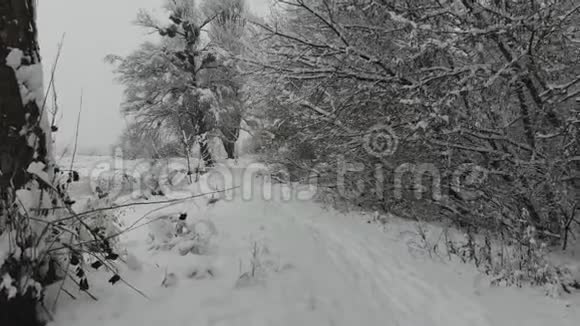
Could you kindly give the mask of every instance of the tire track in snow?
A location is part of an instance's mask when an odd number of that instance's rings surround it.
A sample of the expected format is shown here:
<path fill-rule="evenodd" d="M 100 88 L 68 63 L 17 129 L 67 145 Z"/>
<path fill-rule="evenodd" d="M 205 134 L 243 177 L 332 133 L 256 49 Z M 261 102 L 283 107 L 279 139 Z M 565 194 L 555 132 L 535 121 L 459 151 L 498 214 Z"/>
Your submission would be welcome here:
<path fill-rule="evenodd" d="M 284 255 L 292 260 L 296 264 L 296 268 L 293 272 L 299 280 L 289 289 L 281 290 L 288 293 L 288 297 L 292 297 L 296 291 L 300 291 L 310 296 L 316 303 L 315 313 L 326 319 L 328 325 L 341 325 L 350 326 L 355 324 L 374 325 L 392 325 L 380 313 L 389 307 L 379 307 L 369 300 L 366 292 L 361 290 L 358 283 L 351 280 L 352 271 L 348 268 L 346 263 L 340 263 L 334 260 L 329 254 L 329 248 L 327 242 L 319 241 L 317 232 L 307 228 L 301 223 L 301 219 L 291 214 L 286 213 L 286 208 L 276 204 L 276 215 L 271 218 L 271 225 Z"/>
<path fill-rule="evenodd" d="M 358 288 L 367 291 L 368 302 L 373 302 L 383 308 L 382 316 L 393 321 L 395 325 L 450 325 L 481 326 L 489 324 L 484 313 L 478 305 L 471 303 L 469 299 L 447 290 L 436 284 L 431 284 L 412 266 L 422 266 L 408 261 L 411 257 L 406 257 L 407 262 L 402 255 L 409 255 L 398 243 L 389 243 L 394 247 L 389 250 L 385 248 L 385 244 L 378 241 L 372 237 L 362 238 L 367 232 L 358 234 L 341 224 L 340 219 L 335 219 L 323 224 L 304 219 L 304 227 L 310 230 L 321 246 L 326 246 L 329 255 L 337 265 L 341 265 L 342 274 L 349 278 L 350 282 L 358 283 Z M 395 249 L 400 249 L 398 253 Z"/>

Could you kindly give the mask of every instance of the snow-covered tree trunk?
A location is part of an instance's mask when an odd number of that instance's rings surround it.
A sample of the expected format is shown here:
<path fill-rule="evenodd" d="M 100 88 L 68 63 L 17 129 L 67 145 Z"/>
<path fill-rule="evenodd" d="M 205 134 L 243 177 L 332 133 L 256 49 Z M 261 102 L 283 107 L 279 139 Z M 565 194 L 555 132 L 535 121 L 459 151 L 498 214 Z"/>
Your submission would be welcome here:
<path fill-rule="evenodd" d="M 10 188 L 14 191 L 22 187 L 27 181 L 26 169 L 33 160 L 40 162 L 48 166 L 52 163 L 51 142 L 50 130 L 46 116 L 46 111 L 42 110 L 43 104 L 43 78 L 37 39 L 37 31 L 35 21 L 35 1 L 29 0 L 11 0 L 0 3 L 0 109 L 1 114 L 0 143 L 1 169 L 0 184 L 3 190 L 12 184 Z"/>
<path fill-rule="evenodd" d="M 36 14 L 36 0 L 2 0 L 0 4 L 0 325 L 41 325 L 36 308 L 43 295 L 42 287 L 44 275 L 38 275 L 39 260 L 35 256 L 41 229 L 33 223 L 31 217 L 42 219 L 38 209 L 46 202 L 50 205 L 52 195 L 43 192 L 53 178 L 55 166 L 51 151 L 51 132 L 46 112 L 43 108 L 43 78 L 37 39 Z"/>
<path fill-rule="evenodd" d="M 222 123 L 221 127 L 219 128 L 221 132 L 221 139 L 228 159 L 235 159 L 235 145 L 240 133 L 241 115 L 236 112 L 230 112 L 227 118 L 227 123 Z"/>

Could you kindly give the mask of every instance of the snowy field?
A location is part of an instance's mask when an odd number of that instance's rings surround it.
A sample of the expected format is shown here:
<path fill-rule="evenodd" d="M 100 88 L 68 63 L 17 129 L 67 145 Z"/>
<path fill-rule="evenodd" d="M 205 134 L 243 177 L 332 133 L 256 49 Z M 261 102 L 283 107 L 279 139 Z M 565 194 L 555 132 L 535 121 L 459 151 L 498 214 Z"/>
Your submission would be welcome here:
<path fill-rule="evenodd" d="M 119 264 L 121 277 L 144 294 L 138 293 L 122 282 L 112 285 L 107 283 L 108 274 L 98 271 L 90 274 L 91 290 L 97 301 L 76 290 L 75 284 L 65 284 L 76 300 L 61 294 L 53 326 L 81 325 L 85 326 L 234 325 L 260 326 L 265 325 L 401 325 L 405 326 L 536 325 L 578 325 L 580 320 L 580 297 L 571 295 L 555 299 L 546 297 L 542 289 L 490 287 L 472 266 L 427 255 L 411 249 L 413 223 L 390 219 L 383 228 L 366 222 L 372 217 L 361 213 L 344 214 L 322 207 L 305 196 L 298 198 L 292 195 L 295 189 L 270 183 L 259 171 L 261 166 L 243 158 L 238 164 L 222 161 L 215 170 L 232 178 L 225 182 L 206 174 L 194 185 L 180 183 L 172 198 L 224 189 L 232 184 L 241 188 L 173 203 L 133 206 L 114 211 L 124 227 L 134 226 L 131 231 L 124 233 L 119 244 L 125 263 Z M 82 180 L 70 190 L 79 199 L 90 197 L 92 183 L 88 180 L 111 158 L 81 156 L 74 161 Z M 147 200 L 131 198 L 129 193 L 120 193 L 117 203 L 161 201 L 164 197 L 151 197 Z M 124 162 L 123 169 L 134 169 L 138 162 Z M 184 212 L 186 217 L 183 223 L 179 218 Z M 54 296 L 57 289 L 48 292 Z"/>

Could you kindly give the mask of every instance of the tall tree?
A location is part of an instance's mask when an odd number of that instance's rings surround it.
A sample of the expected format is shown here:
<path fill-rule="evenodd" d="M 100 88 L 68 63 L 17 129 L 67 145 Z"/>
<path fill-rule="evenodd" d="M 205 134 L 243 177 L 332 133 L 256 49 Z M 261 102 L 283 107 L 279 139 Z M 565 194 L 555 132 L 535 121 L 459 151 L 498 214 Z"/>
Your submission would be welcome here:
<path fill-rule="evenodd" d="M 248 14 L 244 0 L 222 0 L 218 1 L 205 2 L 208 11 L 219 13 L 212 22 L 208 33 L 211 42 L 224 51 L 215 68 L 207 71 L 205 75 L 206 83 L 217 92 L 220 105 L 224 108 L 223 115 L 218 124 L 225 150 L 229 159 L 235 159 L 235 145 L 240 133 L 241 121 L 244 114 L 245 104 L 245 98 L 243 91 L 245 81 L 237 66 L 241 63 L 238 59 L 244 52 L 247 35 L 247 20 Z"/>
<path fill-rule="evenodd" d="M 211 11 L 204 12 L 200 11 L 195 2 L 186 0 L 167 1 L 166 8 L 169 13 L 170 24 L 166 25 L 159 23 L 149 14 L 143 11 L 139 13 L 137 22 L 144 27 L 156 30 L 166 42 L 170 42 L 176 46 L 169 48 L 164 48 L 168 55 L 170 62 L 188 75 L 189 82 L 183 85 L 188 91 L 177 95 L 189 114 L 186 120 L 189 124 L 199 142 L 201 154 L 206 166 L 213 166 L 214 160 L 209 149 L 208 140 L 208 134 L 212 128 L 212 119 L 218 118 L 220 108 L 215 105 L 215 95 L 211 90 L 204 86 L 200 77 L 200 73 L 214 65 L 217 55 L 215 49 L 202 40 L 202 29 L 207 26 L 215 19 L 219 12 Z"/>
<path fill-rule="evenodd" d="M 126 86 L 123 107 L 124 113 L 133 116 L 138 123 L 153 129 L 168 131 L 181 139 L 187 148 L 189 139 L 197 139 L 202 157 L 207 167 L 214 163 L 207 143 L 209 134 L 220 131 L 228 157 L 234 158 L 234 144 L 238 137 L 243 106 L 241 95 L 242 82 L 233 60 L 234 52 L 230 50 L 234 43 L 219 42 L 225 37 L 235 38 L 234 34 L 243 28 L 243 2 L 239 0 L 232 2 L 208 2 L 199 9 L 193 1 L 168 1 L 166 8 L 169 14 L 169 22 L 161 23 L 145 11 L 138 14 L 138 24 L 160 33 L 161 41 L 157 43 L 144 43 L 135 51 L 125 58 L 109 56 L 109 60 L 117 63 L 116 72 L 121 82 Z M 209 35 L 201 32 L 205 26 L 211 26 Z"/>

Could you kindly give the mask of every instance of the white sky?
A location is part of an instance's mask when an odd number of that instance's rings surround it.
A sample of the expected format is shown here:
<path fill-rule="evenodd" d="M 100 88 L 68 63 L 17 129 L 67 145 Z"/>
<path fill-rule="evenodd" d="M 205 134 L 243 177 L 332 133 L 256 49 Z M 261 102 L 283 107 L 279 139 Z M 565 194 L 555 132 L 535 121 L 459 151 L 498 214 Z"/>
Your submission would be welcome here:
<path fill-rule="evenodd" d="M 58 102 L 63 116 L 58 124 L 59 130 L 56 134 L 57 153 L 73 143 L 80 100 L 81 88 L 83 91 L 83 109 L 78 140 L 80 149 L 95 149 L 108 152 L 109 146 L 117 140 L 125 124 L 119 112 L 119 107 L 122 100 L 123 87 L 115 82 L 111 67 L 102 60 L 108 54 L 126 55 L 147 38 L 145 30 L 131 24 L 138 10 L 144 8 L 162 14 L 163 0 L 52 0 L 38 2 L 38 18 L 39 38 L 45 73 L 45 87 L 47 87 L 51 69 L 56 56 L 58 45 L 63 34 L 66 33 L 64 44 L 55 75 L 55 82 L 58 93 Z M 267 13 L 269 0 L 246 0 L 251 10 L 259 14 Z"/>

